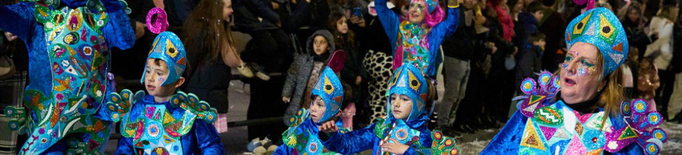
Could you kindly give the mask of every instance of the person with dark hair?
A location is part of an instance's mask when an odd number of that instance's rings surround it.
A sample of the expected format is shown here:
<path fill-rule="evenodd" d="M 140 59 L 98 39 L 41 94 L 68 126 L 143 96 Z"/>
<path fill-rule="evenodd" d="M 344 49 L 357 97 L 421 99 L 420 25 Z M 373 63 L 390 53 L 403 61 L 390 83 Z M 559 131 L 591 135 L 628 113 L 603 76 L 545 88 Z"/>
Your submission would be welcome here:
<path fill-rule="evenodd" d="M 657 39 L 647 46 L 644 56 L 652 60 L 658 69 L 658 75 L 660 79 L 661 85 L 656 91 L 656 94 L 660 94 L 655 101 L 662 106 L 662 112 L 665 118 L 671 118 L 667 114 L 669 100 L 672 94 L 675 75 L 671 70 L 671 65 L 670 65 L 673 55 L 673 28 L 677 20 L 679 7 L 668 5 L 667 6 L 663 6 L 657 15 L 651 19 L 650 26 L 651 30 L 649 34 L 650 37 L 657 37 Z"/>
<path fill-rule="evenodd" d="M 518 51 L 523 51 L 528 43 L 529 36 L 533 33 L 538 32 L 538 23 L 544 16 L 543 7 L 541 3 L 536 1 L 529 4 L 524 11 L 518 14 L 518 21 L 514 28 L 515 28 L 516 35 L 513 40 L 514 44 L 519 48 Z"/>
<path fill-rule="evenodd" d="M 187 53 L 189 62 L 189 69 L 185 74 L 187 78 L 187 84 L 181 88 L 185 91 L 190 92 L 207 101 L 210 105 L 218 110 L 218 117 L 222 120 L 226 121 L 229 104 L 228 89 L 232 78 L 231 67 L 236 67 L 243 63 L 239 58 L 232 35 L 231 27 L 229 27 L 233 13 L 231 0 L 203 0 L 188 17 L 183 28 L 183 33 L 181 37 L 187 49 Z M 227 131 L 227 126 L 217 126 L 219 134 Z M 226 122 L 219 122 L 218 124 L 226 124 Z"/>
<path fill-rule="evenodd" d="M 531 34 L 528 40 L 528 44 L 526 44 L 524 50 L 519 53 L 516 57 L 518 59 L 517 63 L 516 78 L 515 86 L 519 86 L 522 80 L 528 77 L 532 78 L 536 77 L 534 73 L 540 73 L 542 69 L 541 68 L 541 61 L 540 57 L 544 51 L 546 43 L 545 39 L 546 37 L 542 32 L 536 32 Z"/>
<path fill-rule="evenodd" d="M 565 27 L 566 23 L 565 19 L 554 9 L 552 7 L 554 3 L 558 3 L 560 1 L 550 0 L 543 0 L 543 7 L 542 11 L 544 16 L 538 22 L 538 30 L 546 35 L 546 44 L 543 55 L 541 54 L 541 66 L 543 70 L 554 71 L 558 69 L 558 64 L 560 63 L 560 59 L 557 58 L 557 51 L 562 49 L 561 44 L 563 40 L 562 36 L 566 33 L 561 29 L 557 29 L 557 27 Z"/>

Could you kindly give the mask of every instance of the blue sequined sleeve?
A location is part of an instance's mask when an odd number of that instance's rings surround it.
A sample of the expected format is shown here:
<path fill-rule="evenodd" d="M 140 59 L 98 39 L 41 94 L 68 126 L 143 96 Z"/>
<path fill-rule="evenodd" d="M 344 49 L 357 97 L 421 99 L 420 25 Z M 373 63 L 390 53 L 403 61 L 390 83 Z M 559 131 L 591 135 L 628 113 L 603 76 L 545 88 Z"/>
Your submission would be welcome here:
<path fill-rule="evenodd" d="M 374 129 L 375 125 L 374 124 L 362 129 L 349 132 L 344 134 L 338 133 L 333 134 L 329 139 L 323 142 L 323 144 L 328 150 L 339 153 L 344 154 L 349 154 L 358 153 L 372 148 L 375 143 L 379 140 L 374 133 Z M 322 131 L 320 134 L 324 134 Z"/>
<path fill-rule="evenodd" d="M 375 9 L 377 13 L 377 15 L 389 39 L 392 49 L 392 51 L 395 51 L 396 47 L 395 48 L 399 31 L 399 25 L 400 23 L 398 15 L 389 9 L 386 3 L 386 0 L 375 0 Z"/>
<path fill-rule="evenodd" d="M 134 154 L 132 142 L 132 138 L 128 138 L 122 137 L 118 140 L 118 145 L 116 150 L 115 155 L 127 155 Z"/>
<path fill-rule="evenodd" d="M 456 30 L 458 26 L 459 17 L 459 13 L 460 9 L 458 8 L 449 8 L 447 18 L 439 23 L 433 27 L 431 32 L 430 32 L 428 40 L 432 44 L 429 51 L 431 56 L 434 56 L 434 58 L 430 59 L 428 69 L 426 73 L 432 77 L 436 77 L 436 73 L 438 68 L 442 61 L 442 56 L 440 46 L 444 39 L 450 37 Z"/>
<path fill-rule="evenodd" d="M 516 111 L 506 124 L 491 141 L 487 146 L 480 154 L 514 154 L 518 153 L 520 141 L 522 137 L 526 122 L 527 118 L 518 111 Z"/>
<path fill-rule="evenodd" d="M 32 33 L 34 29 L 36 22 L 34 15 L 34 3 L 30 2 L 22 2 L 17 4 L 11 5 L 6 5 L 0 6 L 0 23 L 0 28 L 17 36 L 21 39 L 26 41 L 31 40 Z"/>
<path fill-rule="evenodd" d="M 221 154 L 225 154 L 224 146 L 213 124 L 208 123 L 203 120 L 196 120 L 193 125 L 194 135 L 195 133 L 197 144 L 197 148 L 201 150 L 202 154 L 209 155 Z"/>
<path fill-rule="evenodd" d="M 135 34 L 130 23 L 129 19 L 125 13 L 125 11 L 121 9 L 115 9 L 113 10 L 108 10 L 107 12 L 109 15 L 109 20 L 106 26 L 102 30 L 106 39 L 110 47 L 117 47 L 123 50 L 131 48 L 135 42 Z"/>

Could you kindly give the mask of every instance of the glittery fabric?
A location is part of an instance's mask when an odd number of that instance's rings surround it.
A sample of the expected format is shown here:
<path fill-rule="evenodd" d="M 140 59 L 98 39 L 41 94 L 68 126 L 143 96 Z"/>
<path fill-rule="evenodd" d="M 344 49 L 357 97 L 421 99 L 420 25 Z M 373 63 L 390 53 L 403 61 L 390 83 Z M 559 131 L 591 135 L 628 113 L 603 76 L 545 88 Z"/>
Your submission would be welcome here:
<path fill-rule="evenodd" d="M 31 83 L 27 86 L 24 97 L 25 105 L 31 109 L 27 113 L 30 118 L 26 119 L 25 129 L 30 134 L 28 142 L 21 149 L 20 154 L 34 154 L 60 152 L 64 153 L 73 152 L 79 152 L 91 154 L 101 154 L 103 147 L 108 140 L 109 123 L 104 115 L 96 112 L 105 100 L 107 94 L 113 89 L 110 80 L 106 76 L 109 70 L 109 48 L 114 47 L 125 49 L 131 47 L 134 42 L 134 36 L 128 20 L 119 1 L 96 1 L 104 3 L 98 7 L 85 6 L 84 1 L 63 1 L 68 7 L 57 9 L 46 5 L 29 2 L 24 2 L 7 6 L 0 6 L 0 21 L 14 21 L 0 23 L 0 28 L 12 33 L 25 41 L 29 50 L 29 70 Z"/>
<path fill-rule="evenodd" d="M 636 109 L 644 113 L 647 109 L 646 104 L 628 104 L 631 102 L 624 102 L 622 106 L 625 110 L 616 117 L 605 116 L 604 111 L 600 107 L 599 112 L 582 114 L 569 108 L 560 100 L 547 106 L 537 109 L 532 117 L 528 117 L 517 111 L 506 125 L 493 139 L 483 151 L 482 154 L 509 154 L 509 152 L 518 152 L 518 154 L 603 154 L 607 152 L 614 154 L 656 154 L 660 152 L 662 144 L 667 141 L 667 134 L 661 129 L 656 127 L 660 122 L 658 112 L 652 111 L 642 115 L 635 115 Z M 636 100 L 632 103 L 642 103 L 644 100 Z M 521 136 L 515 133 L 523 133 Z"/>
<path fill-rule="evenodd" d="M 334 116 L 338 113 L 343 102 L 343 94 L 344 92 L 343 87 L 339 79 L 331 68 L 326 67 L 323 71 L 316 84 L 312 91 L 312 95 L 319 96 L 324 101 L 326 110 L 322 117 L 319 121 L 324 122 L 328 120 Z"/>
<path fill-rule="evenodd" d="M 609 10 L 605 8 L 599 7 L 590 10 L 578 16 L 569 23 L 566 29 L 565 37 L 567 48 L 571 48 L 572 45 L 578 42 L 582 42 L 591 44 L 597 47 L 603 56 L 604 58 L 604 68 L 603 77 L 605 77 L 618 68 L 624 61 L 628 53 L 629 46 L 624 29 L 616 16 Z"/>
<path fill-rule="evenodd" d="M 544 102 L 548 100 L 552 100 L 560 89 L 560 81 L 558 75 L 553 75 L 547 71 L 542 71 L 538 77 L 537 81 L 531 78 L 527 78 L 522 81 L 520 86 L 520 90 L 524 93 L 524 95 L 516 97 L 512 100 L 520 100 L 517 105 L 520 110 L 521 114 L 527 117 L 533 118 L 533 114 L 537 111 L 536 110 L 546 106 L 546 104 L 552 102 Z"/>
<path fill-rule="evenodd" d="M 166 31 L 158 35 L 153 42 L 153 46 L 147 58 L 148 59 L 154 59 L 152 58 L 160 59 L 166 62 L 169 71 L 168 75 L 161 85 L 164 86 L 171 84 L 177 81 L 182 75 L 186 67 L 187 62 L 185 49 L 183 44 L 178 36 L 171 32 Z M 143 84 L 145 79 L 146 71 L 144 71 L 139 82 Z M 145 66 L 149 64 L 146 63 Z"/>
<path fill-rule="evenodd" d="M 308 154 L 310 155 L 325 154 L 329 155 L 338 153 L 333 152 L 326 149 L 319 138 L 317 134 L 326 134 L 319 132 L 319 124 L 313 122 L 313 121 L 309 116 L 309 110 L 305 109 L 300 109 L 297 115 L 294 118 L 293 116 L 294 122 L 290 128 L 282 134 L 283 138 L 283 145 L 279 146 L 275 152 L 275 154 L 281 155 L 288 154 Z M 345 128 L 341 128 L 338 132 L 338 134 L 343 134 L 349 132 L 349 130 Z"/>
<path fill-rule="evenodd" d="M 428 46 L 420 47 L 431 57 L 421 66 L 428 66 L 425 68 L 420 68 L 424 74 L 435 78 L 439 66 L 443 60 L 440 50 L 438 50 L 444 38 L 448 37 L 454 33 L 458 26 L 457 22 L 459 19 L 459 8 L 449 7 L 447 18 L 434 26 L 426 29 L 430 29 L 424 38 L 417 38 L 428 40 L 419 42 L 429 42 Z M 405 39 L 414 39 L 412 38 L 399 37 L 404 33 L 410 33 L 408 32 L 402 32 L 400 24 L 406 19 L 402 19 L 387 7 L 386 0 L 375 0 L 376 5 L 375 9 L 387 35 L 392 45 L 392 49 L 394 52 L 393 69 L 399 68 L 408 57 L 403 55 L 407 51 L 399 50 Z M 414 44 L 414 46 L 419 46 L 426 45 L 428 44 Z M 418 41 L 410 41 L 414 43 Z"/>
<path fill-rule="evenodd" d="M 156 34 L 166 31 L 169 25 L 166 12 L 162 9 L 157 7 L 151 9 L 146 17 L 146 24 L 148 25 L 148 29 L 152 32 Z"/>
<path fill-rule="evenodd" d="M 206 102 L 202 102 L 192 94 L 186 94 L 179 92 L 168 102 L 158 103 L 154 101 L 154 96 L 148 95 L 140 100 L 136 100 L 127 114 L 125 114 L 120 124 L 122 137 L 119 141 L 117 149 L 115 154 L 166 154 L 224 154 L 225 150 L 215 128 L 211 123 L 215 120 L 215 111 Z"/>

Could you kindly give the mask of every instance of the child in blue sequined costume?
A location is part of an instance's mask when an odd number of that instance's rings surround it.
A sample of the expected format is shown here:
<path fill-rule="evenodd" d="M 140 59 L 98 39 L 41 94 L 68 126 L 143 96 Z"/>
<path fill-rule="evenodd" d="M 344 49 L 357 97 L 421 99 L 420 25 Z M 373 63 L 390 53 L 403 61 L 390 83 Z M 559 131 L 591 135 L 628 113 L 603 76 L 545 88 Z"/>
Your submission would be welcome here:
<path fill-rule="evenodd" d="M 135 154 L 140 155 L 161 154 L 225 154 L 224 147 L 216 130 L 212 124 L 216 119 L 216 111 L 206 102 L 200 101 L 196 95 L 180 91 L 176 93 L 175 90 L 186 81 L 182 76 L 187 64 L 185 49 L 179 38 L 171 32 L 163 32 L 158 35 L 154 42 L 147 60 L 145 71 L 140 82 L 145 85 L 148 95 L 141 90 L 134 94 L 129 90 L 124 90 L 119 94 L 113 92 L 105 109 L 110 113 L 112 120 L 121 122 L 120 130 L 123 137 L 119 141 L 116 154 Z"/>
<path fill-rule="evenodd" d="M 403 63 L 417 66 L 424 74 L 432 78 L 436 76 L 438 68 L 442 61 L 442 55 L 439 48 L 443 39 L 454 33 L 458 26 L 457 22 L 459 18 L 459 3 L 455 0 L 449 0 L 448 5 L 447 18 L 443 19 L 445 14 L 438 4 L 438 0 L 410 0 L 407 17 L 402 18 L 387 7 L 386 0 L 375 0 L 376 5 L 375 9 L 392 45 L 392 49 L 394 52 L 393 69 L 400 67 Z"/>
<path fill-rule="evenodd" d="M 12 123 L 11 128 L 29 133 L 28 139 L 18 154 L 60 154 L 64 153 L 79 154 L 102 154 L 108 140 L 110 128 L 108 119 L 97 111 L 106 100 L 106 96 L 113 88 L 111 79 L 107 78 L 110 68 L 110 54 L 109 49 L 113 47 L 124 49 L 130 48 L 134 43 L 134 34 L 126 14 L 126 5 L 124 1 L 114 0 L 52 0 L 53 1 L 23 2 L 13 5 L 0 6 L 0 22 L 0 29 L 10 32 L 25 41 L 29 52 L 29 78 L 30 82 L 24 93 L 24 103 L 30 110 L 26 111 L 27 117 L 10 115 L 8 116 L 20 118 Z M 6 110 L 14 114 L 24 114 L 24 109 L 11 107 Z"/>
<path fill-rule="evenodd" d="M 568 52 L 565 61 L 560 66 L 559 75 L 553 75 L 548 72 L 541 73 L 537 81 L 529 78 L 521 82 L 521 90 L 525 95 L 514 99 L 524 99 L 518 103 L 519 110 L 515 112 L 505 126 L 491 141 L 481 154 L 658 154 L 667 140 L 666 132 L 657 127 L 663 122 L 661 115 L 653 109 L 647 108 L 654 105 L 640 99 L 629 101 L 623 101 L 622 74 L 619 67 L 625 60 L 629 47 L 625 32 L 621 24 L 612 12 L 604 8 L 595 8 L 584 13 L 574 19 L 567 27 L 565 36 Z"/>
<path fill-rule="evenodd" d="M 296 116 L 289 119 L 291 126 L 289 129 L 282 134 L 284 144 L 278 147 L 274 154 L 307 154 L 311 155 L 322 154 L 337 154 L 324 148 L 321 141 L 318 136 L 319 130 L 318 131 L 319 125 L 325 122 L 334 122 L 333 118 L 335 117 L 342 107 L 344 92 L 341 82 L 331 68 L 326 67 L 312 90 L 312 96 L 313 100 L 309 110 L 301 108 Z M 343 129 L 337 132 L 345 133 L 348 130 Z"/>
<path fill-rule="evenodd" d="M 320 130 L 329 133 L 335 132 L 329 137 L 321 133 L 321 139 L 325 140 L 323 143 L 328 150 L 344 154 L 358 153 L 369 149 L 373 149 L 373 154 L 383 154 L 387 153 L 398 154 L 429 154 L 441 152 L 457 154 L 458 150 L 454 148 L 454 140 L 450 138 L 444 138 L 440 132 L 433 134 L 427 127 L 429 109 L 430 105 L 433 101 L 433 89 L 430 82 L 423 75 L 419 69 L 412 65 L 406 64 L 397 69 L 389 84 L 389 91 L 390 96 L 386 107 L 389 115 L 379 119 L 375 123 L 363 129 L 361 129 L 343 134 L 336 132 L 337 127 L 332 123 L 327 123 L 323 124 Z M 437 149 L 431 150 L 432 146 L 438 146 Z M 442 148 L 440 144 L 444 144 Z"/>

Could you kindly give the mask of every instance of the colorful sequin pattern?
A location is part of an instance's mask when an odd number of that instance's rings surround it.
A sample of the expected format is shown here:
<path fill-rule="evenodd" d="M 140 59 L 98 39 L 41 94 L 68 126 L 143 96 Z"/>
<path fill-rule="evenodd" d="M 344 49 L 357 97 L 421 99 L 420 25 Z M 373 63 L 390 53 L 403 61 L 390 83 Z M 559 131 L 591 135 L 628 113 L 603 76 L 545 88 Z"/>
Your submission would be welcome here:
<path fill-rule="evenodd" d="M 83 133 L 88 134 L 87 138 L 67 140 L 69 145 L 66 151 L 71 154 L 100 154 L 102 150 L 102 145 L 106 144 L 109 134 L 108 122 L 103 121 L 93 116 L 96 111 L 105 100 L 109 83 L 107 76 L 108 70 L 109 50 L 101 31 L 108 21 L 108 15 L 99 1 L 88 2 L 88 7 L 81 7 L 73 9 L 67 7 L 57 10 L 51 9 L 52 5 L 59 5 L 59 1 L 36 2 L 35 9 L 35 15 L 36 21 L 44 25 L 45 37 L 51 70 L 52 92 L 44 92 L 29 89 L 25 91 L 24 104 L 36 114 L 30 119 L 15 120 L 10 125 L 11 129 L 20 130 L 20 134 L 26 131 L 30 134 L 28 141 L 20 150 L 19 154 L 39 154 L 46 150 L 61 139 L 72 133 Z M 10 107 L 13 113 L 22 115 L 26 110 Z"/>
<path fill-rule="evenodd" d="M 420 138 L 421 132 L 417 130 L 410 128 L 402 119 L 398 119 L 392 123 L 386 121 L 386 117 L 382 118 L 378 118 L 374 130 L 375 135 L 381 139 L 379 145 L 386 143 L 398 143 L 407 145 L 413 148 L 418 152 L 422 152 L 428 155 L 431 150 L 429 146 L 421 144 Z M 385 152 L 380 149 L 378 150 L 374 150 L 374 154 L 379 154 L 383 155 L 392 153 Z"/>
<path fill-rule="evenodd" d="M 527 79 L 522 82 L 521 91 L 527 94 L 514 99 L 525 99 L 519 102 L 520 112 L 528 118 L 520 143 L 519 154 L 601 154 L 605 151 L 610 152 L 616 152 L 635 142 L 644 149 L 646 154 L 659 154 L 663 142 L 667 142 L 667 134 L 657 126 L 662 123 L 661 116 L 657 111 L 648 111 L 649 104 L 640 99 L 621 103 L 621 109 L 622 121 L 626 122 L 627 126 L 617 129 L 612 124 L 610 118 L 604 115 L 603 111 L 597 113 L 581 114 L 568 108 L 562 101 L 554 102 L 554 98 L 559 89 L 559 83 L 558 76 L 553 76 L 548 72 L 542 72 L 537 82 L 532 79 Z"/>
<path fill-rule="evenodd" d="M 338 155 L 339 153 L 332 152 L 326 149 L 317 135 L 318 134 L 313 134 L 304 127 L 300 126 L 306 119 L 310 119 L 309 114 L 309 110 L 301 108 L 295 116 L 291 118 L 290 122 L 292 126 L 282 134 L 283 138 L 283 144 L 295 150 L 294 154 L 301 154 L 316 155 L 320 154 L 327 155 Z M 349 130 L 345 128 L 340 128 L 339 132 L 342 134 L 349 132 Z"/>
<path fill-rule="evenodd" d="M 604 77 L 619 67 L 624 61 L 628 53 L 629 46 L 624 29 L 616 16 L 609 10 L 600 6 L 599 8 L 592 9 L 580 15 L 570 22 L 566 29 L 565 37 L 567 48 L 571 48 L 574 43 L 581 42 L 592 44 L 598 48 L 604 58 L 604 70 L 603 75 Z"/>
<path fill-rule="evenodd" d="M 428 68 L 429 63 L 429 59 L 431 59 L 428 39 L 427 38 L 430 28 L 428 28 L 423 24 L 412 24 L 408 21 L 403 21 L 400 25 L 400 30 L 399 41 L 396 49 L 396 53 L 403 53 L 403 64 L 410 64 L 415 66 L 424 72 L 425 69 Z"/>
<path fill-rule="evenodd" d="M 180 110 L 169 111 L 164 104 L 152 105 L 146 105 L 142 108 L 142 112 L 135 116 L 131 115 L 125 115 L 126 111 L 124 111 L 123 120 L 120 126 L 122 137 L 133 138 L 133 144 L 135 148 L 135 153 L 139 155 L 151 155 L 155 154 L 159 155 L 168 154 L 166 155 L 182 154 L 181 136 L 187 134 L 191 129 L 195 120 L 202 119 L 210 123 L 216 121 L 216 113 L 215 109 L 210 107 L 207 102 L 201 101 L 193 94 L 189 94 L 179 91 L 177 94 L 172 96 L 170 100 L 170 105 L 174 107 L 180 107 Z M 114 104 L 114 100 L 109 102 L 108 107 L 112 105 L 120 107 L 121 104 Z M 126 95 L 129 90 L 124 90 L 122 94 Z"/>

